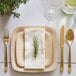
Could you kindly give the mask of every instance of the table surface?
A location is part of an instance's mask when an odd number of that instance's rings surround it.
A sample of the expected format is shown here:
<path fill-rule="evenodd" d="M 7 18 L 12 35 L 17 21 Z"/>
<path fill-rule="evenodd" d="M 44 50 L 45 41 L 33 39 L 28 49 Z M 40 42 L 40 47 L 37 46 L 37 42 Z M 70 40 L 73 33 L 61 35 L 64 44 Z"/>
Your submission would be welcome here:
<path fill-rule="evenodd" d="M 21 73 L 19 72 L 14 71 L 11 66 L 10 55 L 10 45 L 9 43 L 8 50 L 8 54 L 9 62 L 8 60 L 9 67 L 8 71 L 5 75 L 4 70 L 4 48 L 3 39 L 3 35 L 4 27 L 7 27 L 9 30 L 10 38 L 11 36 L 13 31 L 16 27 L 21 26 L 26 26 L 30 25 L 31 26 L 35 25 L 40 26 L 48 26 L 54 28 L 56 30 L 58 38 L 58 42 L 60 43 L 59 38 L 60 31 L 60 27 L 63 25 L 65 25 L 65 32 L 67 28 L 72 27 L 74 30 L 75 33 L 75 27 L 71 26 L 71 22 L 72 16 L 68 16 L 66 15 L 61 11 L 59 12 L 59 16 L 55 19 L 51 21 L 48 21 L 45 17 L 45 13 L 44 15 L 45 9 L 45 0 L 29 0 L 26 5 L 21 4 L 20 8 L 16 10 L 16 11 L 20 13 L 22 15 L 18 18 L 13 18 L 13 16 L 9 17 L 9 19 L 4 18 L 3 20 L 1 16 L 0 19 L 0 76 L 27 76 L 25 75 L 29 76 L 33 75 L 34 76 L 36 75 L 37 76 L 41 75 L 39 76 L 69 76 L 67 75 L 72 76 L 74 76 L 76 71 L 76 49 L 75 44 L 76 46 L 76 42 L 75 38 L 74 41 L 72 45 L 72 70 L 71 74 L 68 74 L 68 46 L 65 42 L 64 51 L 64 71 L 61 75 L 60 72 L 60 67 L 59 69 L 60 65 L 60 46 L 59 46 L 58 53 L 58 60 L 57 64 L 58 63 L 57 67 L 54 71 L 46 73 L 36 74 Z M 60 2 L 61 6 L 63 3 L 64 2 Z M 60 45 L 61 44 L 57 44 L 59 45 Z"/>

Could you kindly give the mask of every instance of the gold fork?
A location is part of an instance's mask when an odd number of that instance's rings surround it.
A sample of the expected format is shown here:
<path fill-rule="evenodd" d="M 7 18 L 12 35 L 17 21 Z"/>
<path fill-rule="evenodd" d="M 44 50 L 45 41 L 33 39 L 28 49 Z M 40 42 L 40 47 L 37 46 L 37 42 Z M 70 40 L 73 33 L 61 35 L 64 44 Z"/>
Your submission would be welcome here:
<path fill-rule="evenodd" d="M 7 48 L 9 40 L 9 33 L 7 29 L 4 30 L 4 35 L 3 39 L 5 48 L 4 61 L 4 72 L 6 73 L 8 70 L 8 65 L 7 52 Z"/>

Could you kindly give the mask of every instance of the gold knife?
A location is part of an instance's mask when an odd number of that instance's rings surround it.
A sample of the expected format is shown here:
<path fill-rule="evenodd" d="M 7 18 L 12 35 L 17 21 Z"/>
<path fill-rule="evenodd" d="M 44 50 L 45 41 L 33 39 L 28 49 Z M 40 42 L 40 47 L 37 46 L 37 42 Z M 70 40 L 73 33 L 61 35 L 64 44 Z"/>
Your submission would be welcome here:
<path fill-rule="evenodd" d="M 64 58 L 63 60 L 64 56 L 63 58 L 64 54 L 64 26 L 62 26 L 60 32 L 60 41 L 61 53 L 61 57 L 60 70 L 61 74 L 64 70 Z"/>

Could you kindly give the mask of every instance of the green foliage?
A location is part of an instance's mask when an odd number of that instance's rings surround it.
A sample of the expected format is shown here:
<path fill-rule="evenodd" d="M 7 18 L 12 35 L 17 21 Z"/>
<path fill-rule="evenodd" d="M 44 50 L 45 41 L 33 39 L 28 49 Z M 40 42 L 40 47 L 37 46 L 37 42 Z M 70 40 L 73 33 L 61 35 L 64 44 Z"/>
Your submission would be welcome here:
<path fill-rule="evenodd" d="M 26 2 L 26 0 L 0 0 L 0 16 L 6 15 L 10 15 L 13 14 L 15 18 L 16 16 L 17 18 L 21 15 L 13 11 L 18 8 L 19 8 L 20 4 L 23 3 L 25 4 Z"/>
<path fill-rule="evenodd" d="M 36 58 L 38 53 L 39 47 L 38 37 L 36 36 L 33 37 L 33 41 L 34 53 L 34 58 Z"/>

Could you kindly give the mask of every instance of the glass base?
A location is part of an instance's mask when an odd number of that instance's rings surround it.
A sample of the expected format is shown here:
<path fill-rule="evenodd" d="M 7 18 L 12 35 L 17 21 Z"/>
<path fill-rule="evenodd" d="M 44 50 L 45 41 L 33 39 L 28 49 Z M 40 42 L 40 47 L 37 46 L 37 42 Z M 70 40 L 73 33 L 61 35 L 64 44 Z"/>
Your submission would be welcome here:
<path fill-rule="evenodd" d="M 56 7 L 51 7 L 51 8 L 45 11 L 45 17 L 48 21 L 53 20 L 55 20 L 58 16 L 59 9 L 54 8 Z"/>
<path fill-rule="evenodd" d="M 76 6 L 69 6 L 68 4 L 64 4 L 62 8 L 62 11 L 67 14 L 71 14 L 70 15 L 74 14 L 74 13 L 76 10 Z"/>

